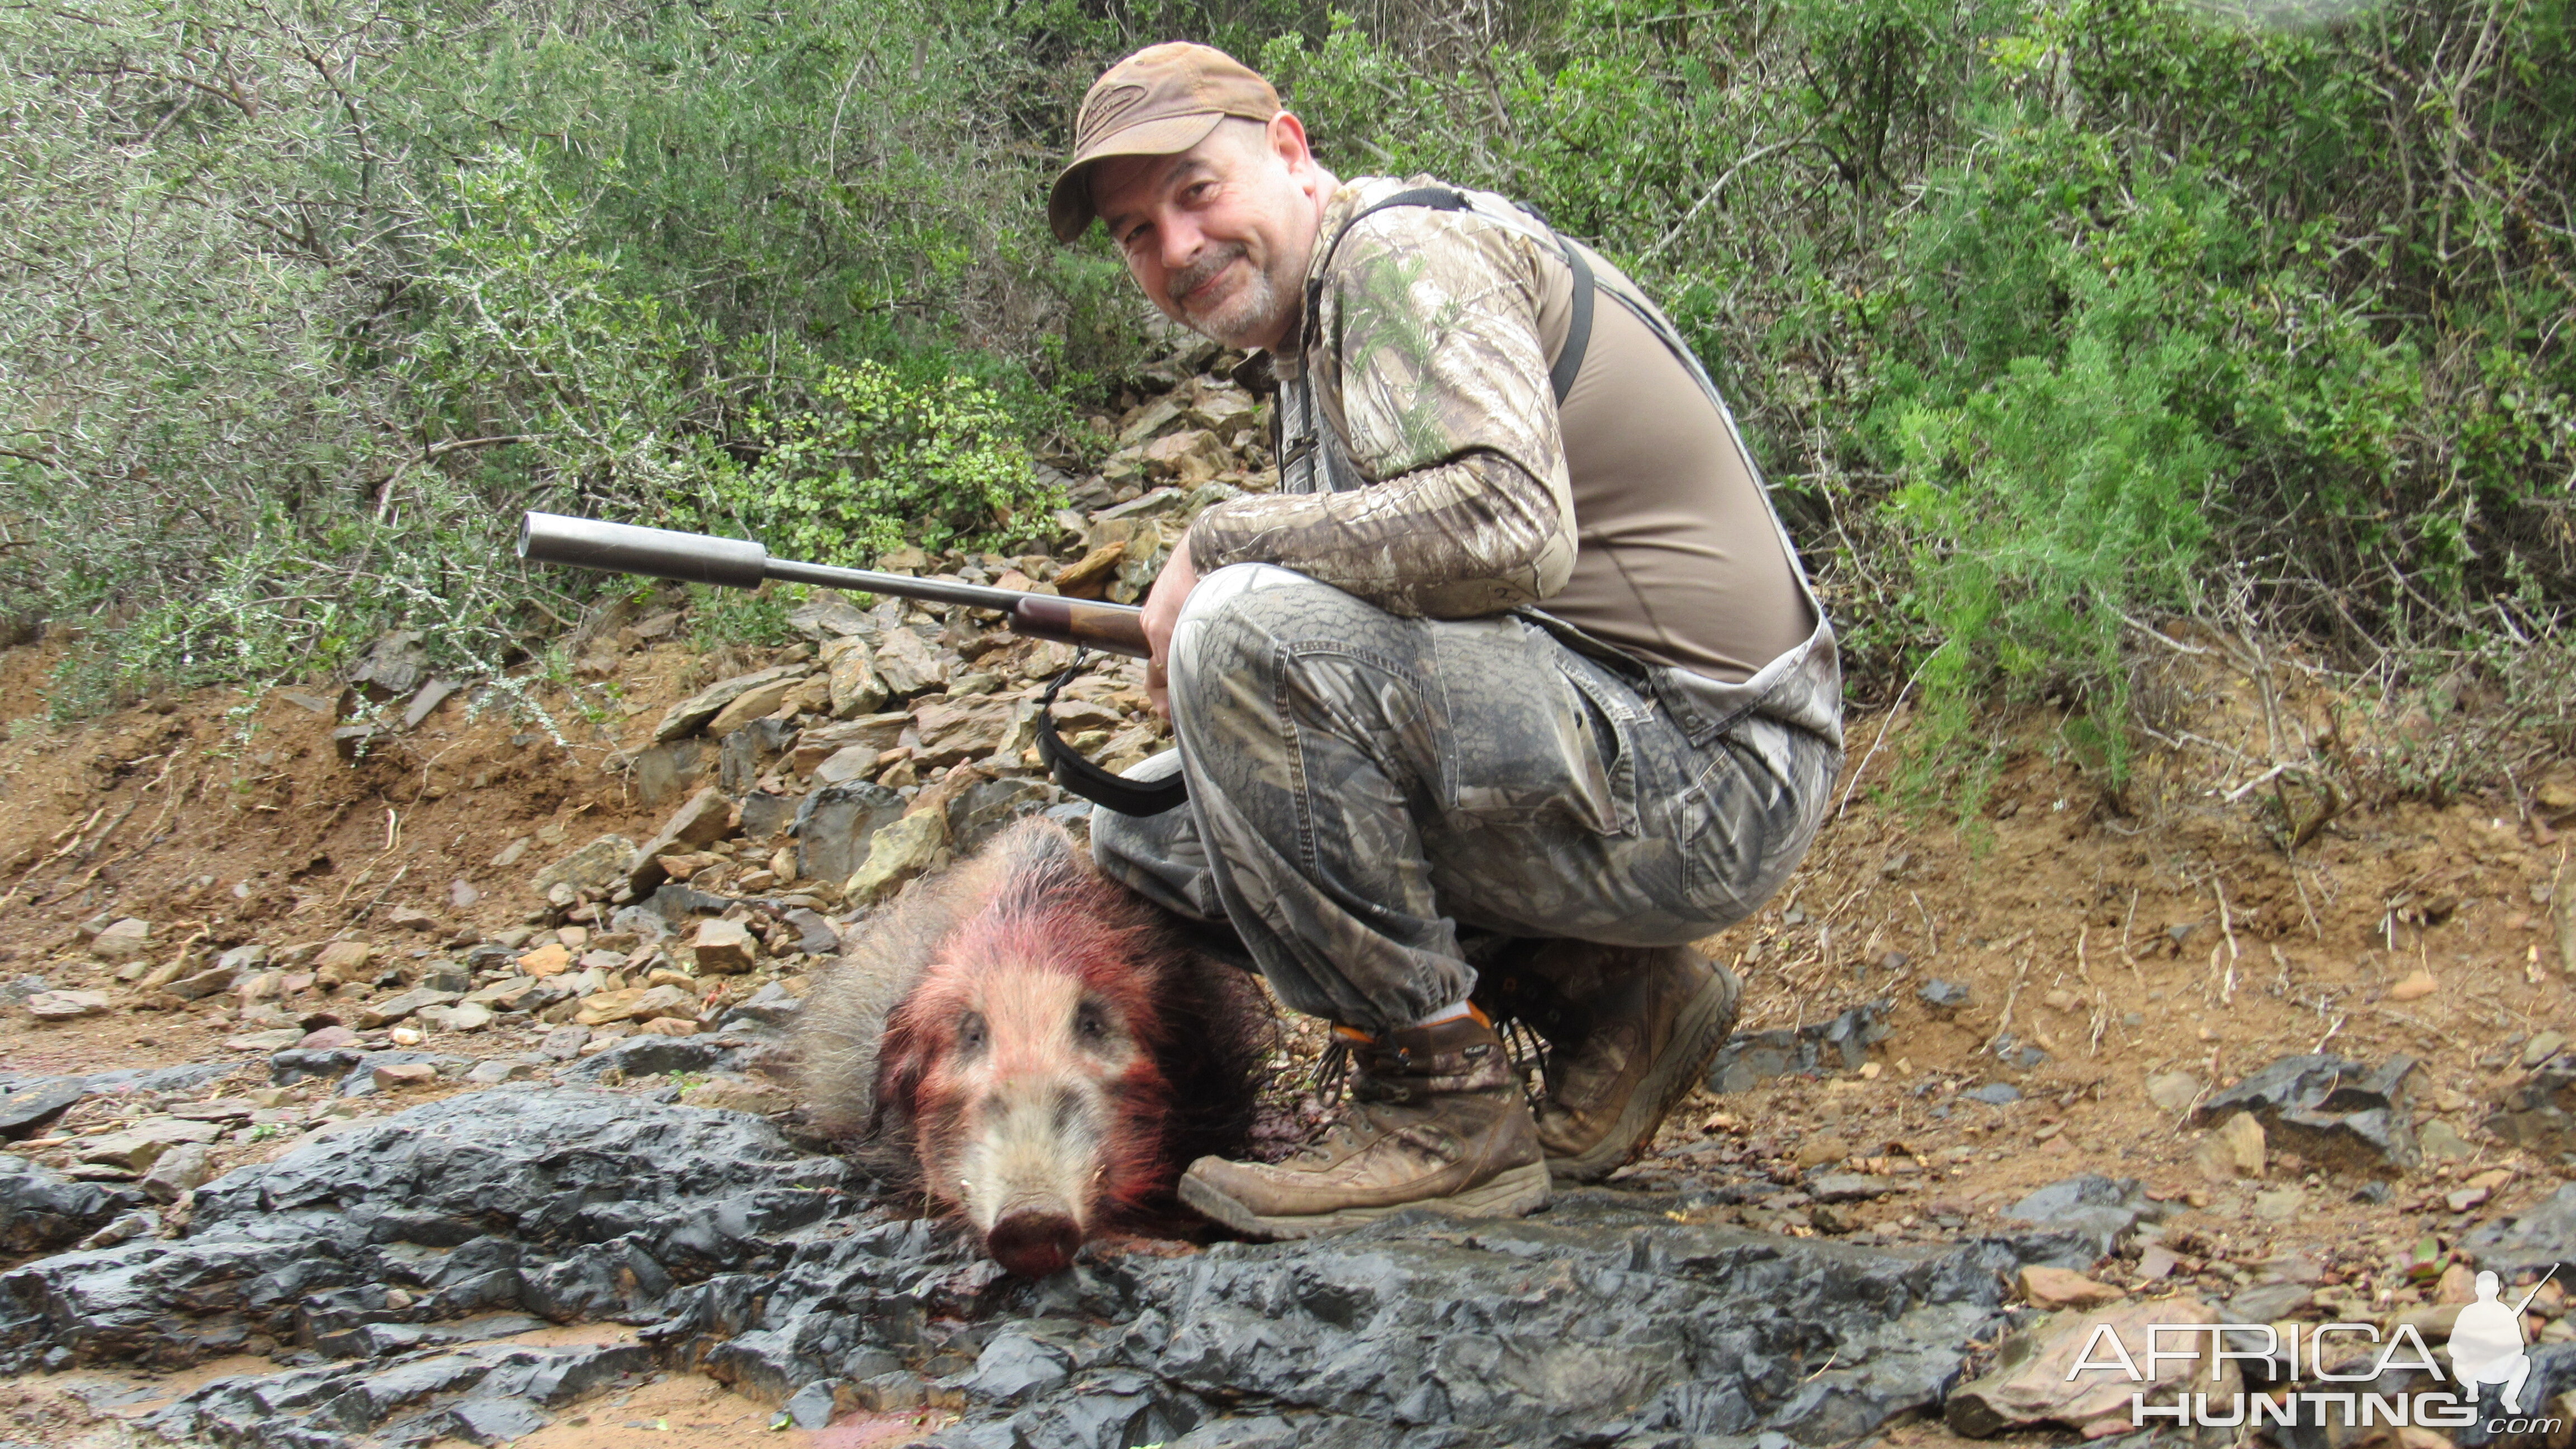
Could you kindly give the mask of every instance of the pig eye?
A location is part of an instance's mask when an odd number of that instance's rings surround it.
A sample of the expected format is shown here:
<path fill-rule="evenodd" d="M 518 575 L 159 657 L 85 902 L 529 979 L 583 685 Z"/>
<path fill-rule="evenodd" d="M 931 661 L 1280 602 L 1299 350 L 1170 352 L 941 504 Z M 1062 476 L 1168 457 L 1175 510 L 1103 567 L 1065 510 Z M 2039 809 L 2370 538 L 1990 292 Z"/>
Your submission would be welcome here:
<path fill-rule="evenodd" d="M 986 1044 L 987 1030 L 985 1021 L 979 1013 L 968 1012 L 959 1021 L 956 1029 L 958 1049 L 966 1053 L 980 1052 Z"/>
<path fill-rule="evenodd" d="M 1105 1005 L 1095 1000 L 1085 1000 L 1078 1006 L 1074 1020 L 1074 1031 L 1078 1040 L 1087 1045 L 1105 1043 L 1111 1036 L 1111 1023 L 1109 1013 Z"/>

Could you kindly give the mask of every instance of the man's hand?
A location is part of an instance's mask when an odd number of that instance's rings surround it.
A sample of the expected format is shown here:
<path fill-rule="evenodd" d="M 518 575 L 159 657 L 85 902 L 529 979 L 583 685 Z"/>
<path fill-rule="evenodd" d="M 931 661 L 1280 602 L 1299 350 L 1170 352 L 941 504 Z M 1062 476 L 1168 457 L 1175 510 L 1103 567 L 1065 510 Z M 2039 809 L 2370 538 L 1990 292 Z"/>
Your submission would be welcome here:
<path fill-rule="evenodd" d="M 1151 649 L 1146 681 L 1148 694 L 1157 712 L 1169 718 L 1168 673 L 1171 639 L 1182 607 L 1200 577 L 1190 558 L 1188 541 L 1185 534 L 1158 574 L 1142 608 L 1141 623 Z"/>

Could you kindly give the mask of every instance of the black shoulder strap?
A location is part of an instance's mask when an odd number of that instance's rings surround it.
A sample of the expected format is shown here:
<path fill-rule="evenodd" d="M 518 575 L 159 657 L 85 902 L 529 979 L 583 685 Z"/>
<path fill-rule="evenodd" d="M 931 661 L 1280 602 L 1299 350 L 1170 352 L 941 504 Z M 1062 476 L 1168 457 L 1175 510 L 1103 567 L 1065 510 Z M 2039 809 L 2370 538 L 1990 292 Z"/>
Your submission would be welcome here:
<path fill-rule="evenodd" d="M 1561 405 L 1569 394 L 1587 352 L 1593 319 L 1596 287 L 1594 276 L 1577 247 L 1561 236 L 1554 237 L 1574 276 L 1568 334 L 1549 372 L 1554 400 Z M 1464 194 L 1448 188 L 1424 187 L 1397 192 L 1355 213 L 1328 241 L 1322 263 L 1315 268 L 1308 289 L 1306 316 L 1310 322 L 1319 317 L 1321 283 L 1342 240 L 1360 221 L 1385 209 L 1402 206 L 1421 206 L 1444 211 L 1471 211 L 1474 206 Z M 1545 219 L 1532 210 L 1531 216 L 1546 227 Z"/>
<path fill-rule="evenodd" d="M 1562 405 L 1569 394 L 1584 361 L 1592 328 L 1596 290 L 1594 275 L 1576 245 L 1559 236 L 1559 245 L 1573 275 L 1568 333 L 1550 372 L 1550 381 L 1555 400 Z"/>
<path fill-rule="evenodd" d="M 1359 222 L 1381 211 L 1401 206 L 1420 206 L 1443 211 L 1472 210 L 1472 204 L 1462 193 L 1447 188 L 1425 187 L 1406 190 L 1387 197 L 1357 212 L 1338 229 L 1327 244 L 1322 264 L 1314 269 L 1312 286 L 1318 287 L 1342 241 Z"/>

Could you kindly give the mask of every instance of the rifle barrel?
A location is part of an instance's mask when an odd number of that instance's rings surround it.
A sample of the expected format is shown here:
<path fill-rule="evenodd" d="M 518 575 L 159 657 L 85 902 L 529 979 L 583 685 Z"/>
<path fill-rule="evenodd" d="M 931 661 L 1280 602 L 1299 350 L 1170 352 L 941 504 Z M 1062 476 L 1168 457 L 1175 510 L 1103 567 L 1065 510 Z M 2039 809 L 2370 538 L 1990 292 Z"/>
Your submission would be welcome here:
<path fill-rule="evenodd" d="M 826 586 L 841 589 L 895 595 L 934 602 L 1010 612 L 1028 595 L 1020 591 L 883 572 L 774 559 L 766 560 L 765 577 L 782 581 Z"/>
<path fill-rule="evenodd" d="M 994 610 L 1009 615 L 1018 631 L 1142 658 L 1146 653 L 1136 607 L 868 570 L 775 559 L 757 542 L 530 511 L 525 516 L 516 551 L 524 560 L 751 589 L 772 579 Z"/>

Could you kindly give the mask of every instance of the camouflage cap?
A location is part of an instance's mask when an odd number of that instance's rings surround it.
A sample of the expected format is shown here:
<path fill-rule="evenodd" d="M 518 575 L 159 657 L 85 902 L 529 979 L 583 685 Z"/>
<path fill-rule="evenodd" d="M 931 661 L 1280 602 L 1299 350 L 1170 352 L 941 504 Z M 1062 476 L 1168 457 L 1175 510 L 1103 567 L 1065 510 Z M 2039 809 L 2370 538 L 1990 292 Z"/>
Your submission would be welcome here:
<path fill-rule="evenodd" d="M 1060 241 L 1072 242 L 1095 218 L 1086 173 L 1093 161 L 1116 156 L 1173 154 L 1196 146 L 1228 115 L 1266 123 L 1282 110 L 1275 90 L 1265 79 L 1224 52 L 1195 43 L 1173 42 L 1148 47 L 1115 64 L 1092 85 L 1077 116 L 1073 154 L 1053 184 L 1047 209 L 1052 230 Z"/>

